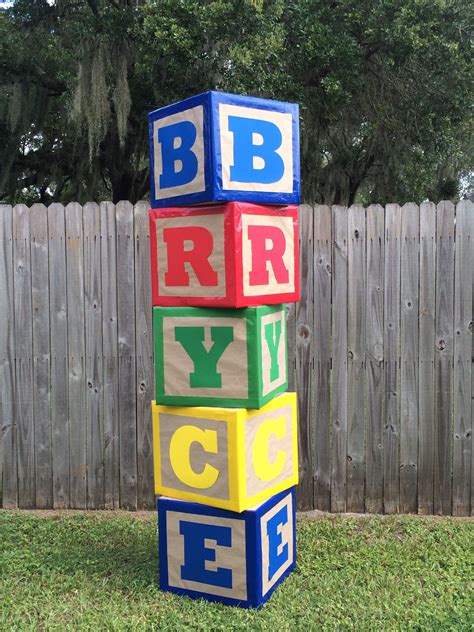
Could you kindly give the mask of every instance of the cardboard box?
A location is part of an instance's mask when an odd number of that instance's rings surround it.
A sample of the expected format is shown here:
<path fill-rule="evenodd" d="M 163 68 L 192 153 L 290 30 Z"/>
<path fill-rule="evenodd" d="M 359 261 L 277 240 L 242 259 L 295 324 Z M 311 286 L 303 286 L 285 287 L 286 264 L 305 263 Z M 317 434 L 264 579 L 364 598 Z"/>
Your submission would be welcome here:
<path fill-rule="evenodd" d="M 182 306 L 241 307 L 299 301 L 298 207 L 294 206 L 275 207 L 244 203 L 229 203 L 217 206 L 156 209 L 150 210 L 150 231 L 152 298 L 154 306 Z"/>
<path fill-rule="evenodd" d="M 178 594 L 245 607 L 260 607 L 296 566 L 295 494 L 294 488 L 279 493 L 260 505 L 240 514 L 168 498 L 159 498 L 158 503 L 160 575 L 160 589 Z"/>
<path fill-rule="evenodd" d="M 149 113 L 150 166 L 152 207 L 238 200 L 273 204 L 298 203 L 300 198 L 299 123 L 298 105 L 294 104 L 210 91 L 159 109 Z"/>
<path fill-rule="evenodd" d="M 153 434 L 155 493 L 237 512 L 241 512 L 266 500 L 280 491 L 296 485 L 298 481 L 297 426 L 296 393 L 284 393 L 258 410 L 198 407 L 159 406 L 153 403 Z"/>

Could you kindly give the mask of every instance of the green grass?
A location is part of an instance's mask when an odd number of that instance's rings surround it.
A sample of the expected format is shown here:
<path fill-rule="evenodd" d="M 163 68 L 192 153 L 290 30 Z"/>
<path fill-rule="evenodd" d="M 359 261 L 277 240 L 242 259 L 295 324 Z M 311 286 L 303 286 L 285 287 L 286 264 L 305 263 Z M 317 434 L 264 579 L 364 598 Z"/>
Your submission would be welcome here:
<path fill-rule="evenodd" d="M 406 517 L 357 519 L 344 517 L 324 517 L 312 522 L 300 519 L 298 529 L 298 567 L 260 611 L 244 610 L 161 593 L 157 583 L 156 525 L 153 515 L 143 519 L 124 513 L 71 513 L 43 516 L 27 513 L 0 511 L 0 630 L 77 629 L 140 630 L 289 630 L 474 630 L 472 578 L 473 523 L 465 520 Z"/>

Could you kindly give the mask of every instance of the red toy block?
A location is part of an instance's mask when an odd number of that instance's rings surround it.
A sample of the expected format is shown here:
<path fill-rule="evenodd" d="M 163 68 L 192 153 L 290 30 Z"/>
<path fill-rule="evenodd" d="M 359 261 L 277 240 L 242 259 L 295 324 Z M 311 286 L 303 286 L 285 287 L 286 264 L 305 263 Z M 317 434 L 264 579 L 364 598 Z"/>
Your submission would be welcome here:
<path fill-rule="evenodd" d="M 172 306 L 241 307 L 299 301 L 298 210 L 296 205 L 278 206 L 260 205 L 241 202 L 232 202 L 220 205 L 158 209 L 150 209 L 150 238 L 153 306 Z"/>

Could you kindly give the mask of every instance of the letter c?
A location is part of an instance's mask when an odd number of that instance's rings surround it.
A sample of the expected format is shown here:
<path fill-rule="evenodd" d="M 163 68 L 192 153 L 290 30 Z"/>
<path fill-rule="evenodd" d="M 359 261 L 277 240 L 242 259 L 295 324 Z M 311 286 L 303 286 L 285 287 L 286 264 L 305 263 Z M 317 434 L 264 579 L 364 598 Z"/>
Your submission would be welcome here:
<path fill-rule="evenodd" d="M 171 466 L 176 476 L 185 484 L 191 487 L 202 489 L 207 489 L 214 485 L 219 475 L 219 470 L 208 463 L 206 463 L 203 469 L 200 473 L 194 471 L 190 462 L 190 451 L 192 443 L 196 442 L 200 444 L 205 452 L 214 453 L 218 453 L 217 436 L 217 431 L 208 429 L 204 430 L 191 425 L 186 425 L 177 429 L 171 438 L 169 452 Z"/>
<path fill-rule="evenodd" d="M 268 481 L 274 480 L 282 471 L 286 461 L 286 453 L 282 450 L 278 450 L 277 456 L 273 463 L 270 463 L 268 459 L 268 446 L 270 435 L 274 434 L 278 438 L 284 438 L 286 431 L 286 419 L 284 415 L 276 419 L 269 419 L 263 422 L 258 429 L 255 438 L 253 446 L 253 462 L 255 471 L 257 475 L 261 480 Z"/>

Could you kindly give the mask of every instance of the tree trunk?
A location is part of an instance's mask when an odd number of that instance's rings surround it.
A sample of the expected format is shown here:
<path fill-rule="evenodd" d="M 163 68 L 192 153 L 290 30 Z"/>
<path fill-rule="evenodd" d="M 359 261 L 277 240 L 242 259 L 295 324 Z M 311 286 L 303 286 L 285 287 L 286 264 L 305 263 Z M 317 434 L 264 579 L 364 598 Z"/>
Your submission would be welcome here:
<path fill-rule="evenodd" d="M 130 201 L 134 204 L 137 200 L 134 199 L 133 182 L 133 178 L 129 172 L 123 172 L 111 179 L 112 193 L 112 202 L 115 204 L 122 200 Z"/>

